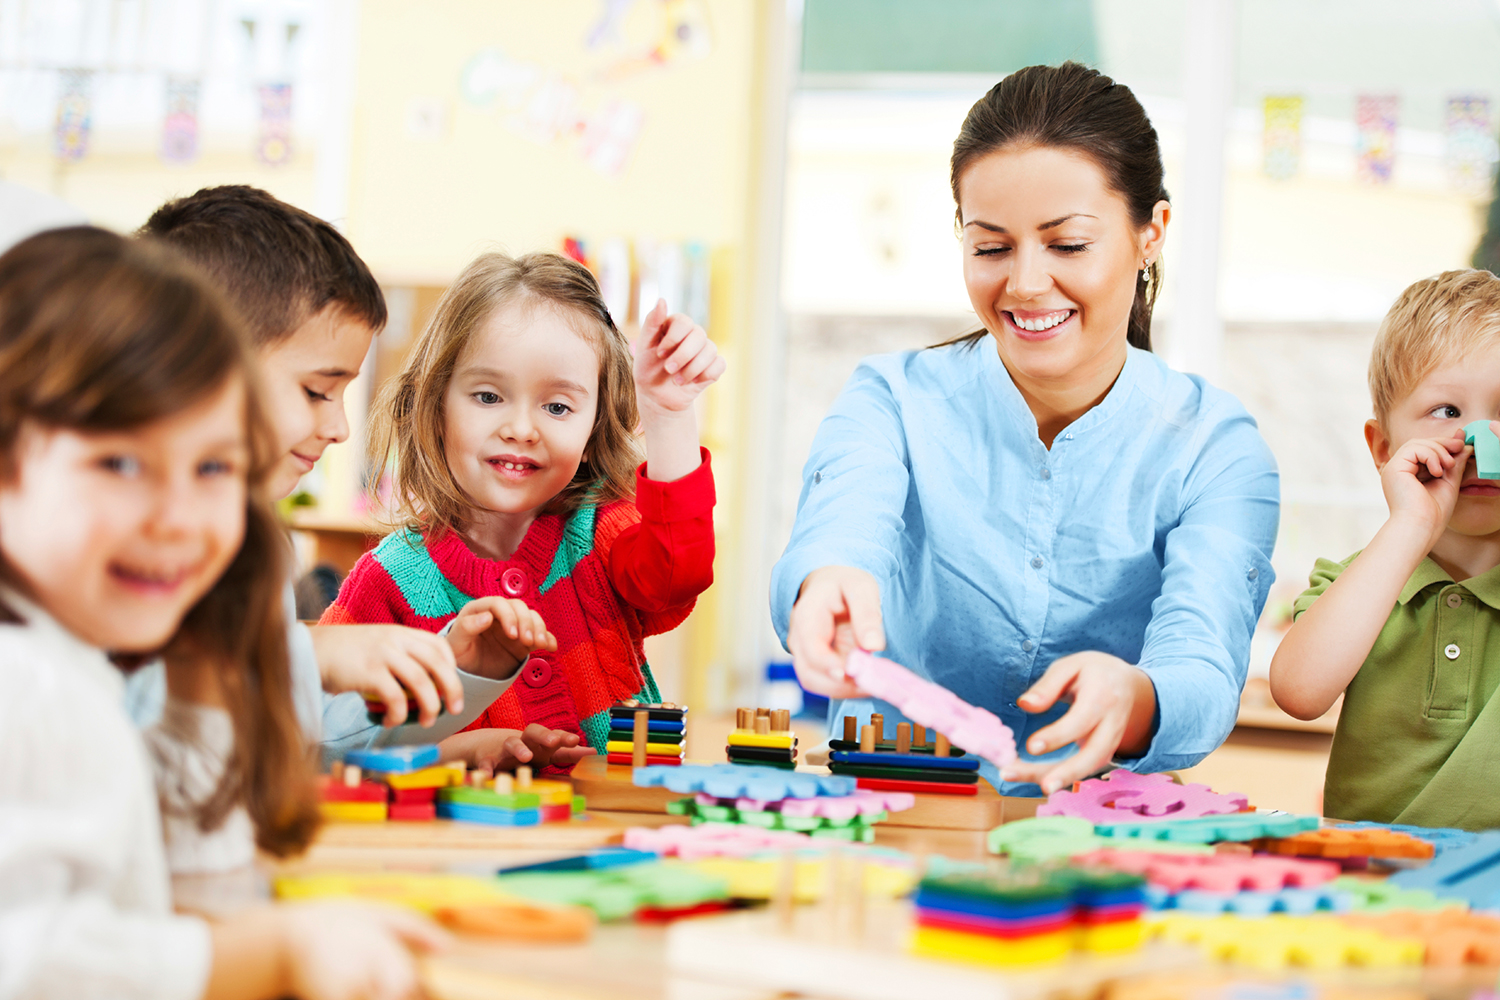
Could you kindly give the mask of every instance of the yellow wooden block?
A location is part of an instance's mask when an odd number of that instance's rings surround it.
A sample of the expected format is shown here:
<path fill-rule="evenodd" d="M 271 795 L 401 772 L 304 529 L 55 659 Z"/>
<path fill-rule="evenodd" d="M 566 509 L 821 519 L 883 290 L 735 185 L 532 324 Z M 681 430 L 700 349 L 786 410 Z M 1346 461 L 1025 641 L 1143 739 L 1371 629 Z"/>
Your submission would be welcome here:
<path fill-rule="evenodd" d="M 464 784 L 465 770 L 461 762 L 456 766 L 447 764 L 430 767 L 406 774 L 389 774 L 379 775 L 378 779 L 393 789 L 440 788 Z"/>
<path fill-rule="evenodd" d="M 1211 958 L 1269 971 L 1295 966 L 1329 970 L 1347 965 L 1386 967 L 1421 963 L 1425 952 L 1421 941 L 1389 937 L 1368 929 L 1351 927 L 1331 916 L 1292 916 L 1276 914 L 1251 920 L 1234 916 L 1193 916 L 1161 912 L 1146 921 L 1146 934 L 1172 942 L 1197 945 Z"/>
<path fill-rule="evenodd" d="M 929 927 L 917 927 L 912 938 L 912 953 L 922 956 L 956 960 L 988 965 L 1014 966 L 1058 961 L 1067 956 L 1073 949 L 1073 935 L 1069 929 L 1012 940 Z"/>
<path fill-rule="evenodd" d="M 646 754 L 651 755 L 678 757 L 682 752 L 682 746 L 678 744 L 648 743 L 646 745 Z M 624 741 L 609 741 L 606 745 L 606 752 L 629 754 L 633 753 L 633 743 Z"/>
<path fill-rule="evenodd" d="M 383 802 L 321 802 L 320 811 L 324 819 L 336 822 L 381 822 L 387 820 L 387 804 Z"/>
<path fill-rule="evenodd" d="M 514 902 L 517 898 L 504 893 L 493 878 L 455 874 L 429 874 L 373 871 L 279 876 L 273 880 L 273 890 L 278 899 L 303 900 L 336 897 L 349 897 L 407 907 L 429 913 L 440 907 L 500 902 Z"/>
<path fill-rule="evenodd" d="M 570 782 L 550 779 L 533 779 L 530 792 L 539 796 L 541 805 L 571 805 L 574 795 L 573 788 Z"/>
<path fill-rule="evenodd" d="M 796 745 L 796 737 L 792 734 L 757 734 L 751 731 L 735 730 L 728 735 L 727 741 L 730 746 L 739 746 L 769 748 L 789 748 Z"/>

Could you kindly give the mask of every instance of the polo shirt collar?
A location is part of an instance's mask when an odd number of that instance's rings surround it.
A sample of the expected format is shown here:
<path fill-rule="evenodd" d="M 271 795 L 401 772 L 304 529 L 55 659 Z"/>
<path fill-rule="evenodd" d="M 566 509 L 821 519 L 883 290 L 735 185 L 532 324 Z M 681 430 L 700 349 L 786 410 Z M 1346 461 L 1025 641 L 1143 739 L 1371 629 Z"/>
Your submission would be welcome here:
<path fill-rule="evenodd" d="M 1453 583 L 1452 577 L 1429 557 L 1424 558 L 1402 589 L 1398 597 L 1398 603 L 1405 605 L 1420 592 L 1432 585 Z M 1500 565 L 1459 584 L 1492 609 L 1500 609 Z"/>

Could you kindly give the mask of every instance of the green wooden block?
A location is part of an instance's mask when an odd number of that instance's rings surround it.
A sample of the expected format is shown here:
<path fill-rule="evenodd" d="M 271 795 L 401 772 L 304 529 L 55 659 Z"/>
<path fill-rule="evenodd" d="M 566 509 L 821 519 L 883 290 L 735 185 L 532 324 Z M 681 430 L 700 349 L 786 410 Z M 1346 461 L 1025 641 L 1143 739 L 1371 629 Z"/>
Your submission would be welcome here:
<path fill-rule="evenodd" d="M 439 789 L 437 796 L 439 801 L 451 802 L 495 808 L 516 809 L 539 808 L 541 798 L 535 793 L 519 792 L 502 795 L 496 793 L 492 790 L 467 786 L 451 786 Z"/>
<path fill-rule="evenodd" d="M 571 811 L 573 815 L 578 815 L 586 812 L 586 798 L 582 795 L 573 795 L 571 806 Z"/>

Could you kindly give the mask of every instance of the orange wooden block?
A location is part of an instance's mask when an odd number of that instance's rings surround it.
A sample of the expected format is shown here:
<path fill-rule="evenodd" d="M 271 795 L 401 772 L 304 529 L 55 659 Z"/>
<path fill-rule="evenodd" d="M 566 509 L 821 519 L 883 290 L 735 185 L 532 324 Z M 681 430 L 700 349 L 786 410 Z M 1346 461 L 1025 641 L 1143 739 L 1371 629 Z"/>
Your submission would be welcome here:
<path fill-rule="evenodd" d="M 1456 909 L 1438 911 L 1394 911 L 1382 914 L 1346 914 L 1341 919 L 1352 925 L 1371 929 L 1390 936 L 1422 940 L 1426 948 L 1425 964 L 1439 966 L 1481 965 L 1486 966 L 1500 965 L 1500 918 Z"/>
<path fill-rule="evenodd" d="M 1349 829 L 1330 827 L 1299 833 L 1289 837 L 1264 839 L 1255 842 L 1255 848 L 1273 854 L 1322 857 L 1339 859 L 1372 857 L 1425 859 L 1434 856 L 1434 844 L 1399 832 L 1374 829 Z"/>

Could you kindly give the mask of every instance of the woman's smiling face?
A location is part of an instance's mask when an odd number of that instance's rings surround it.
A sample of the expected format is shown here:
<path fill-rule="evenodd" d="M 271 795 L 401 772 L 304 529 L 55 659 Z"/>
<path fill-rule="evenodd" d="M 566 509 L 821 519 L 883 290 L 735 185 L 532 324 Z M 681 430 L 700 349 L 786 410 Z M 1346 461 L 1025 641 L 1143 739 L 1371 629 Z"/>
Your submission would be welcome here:
<path fill-rule="evenodd" d="M 981 322 L 995 337 L 1002 358 L 1014 375 L 1038 381 L 1067 383 L 1099 368 L 1123 363 L 1129 319 L 1140 269 L 1158 254 L 1171 209 L 1161 201 L 1145 228 L 1134 225 L 1125 199 L 1107 186 L 1104 172 L 1086 155 L 1057 147 L 1007 147 L 975 160 L 959 178 L 959 202 L 965 281 L 970 300 Z"/>

